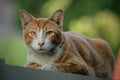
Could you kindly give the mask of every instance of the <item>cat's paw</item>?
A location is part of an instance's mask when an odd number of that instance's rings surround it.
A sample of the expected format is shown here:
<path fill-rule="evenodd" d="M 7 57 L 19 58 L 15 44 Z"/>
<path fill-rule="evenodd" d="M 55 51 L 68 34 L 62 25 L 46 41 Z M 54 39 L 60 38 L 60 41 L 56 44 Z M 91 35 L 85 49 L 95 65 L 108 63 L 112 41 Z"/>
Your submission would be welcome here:
<path fill-rule="evenodd" d="M 25 67 L 37 69 L 41 69 L 41 66 L 35 63 L 28 63 L 30 64 L 26 64 Z"/>
<path fill-rule="evenodd" d="M 44 65 L 40 68 L 43 70 L 54 71 L 58 70 L 55 68 L 55 66 L 48 64 Z"/>

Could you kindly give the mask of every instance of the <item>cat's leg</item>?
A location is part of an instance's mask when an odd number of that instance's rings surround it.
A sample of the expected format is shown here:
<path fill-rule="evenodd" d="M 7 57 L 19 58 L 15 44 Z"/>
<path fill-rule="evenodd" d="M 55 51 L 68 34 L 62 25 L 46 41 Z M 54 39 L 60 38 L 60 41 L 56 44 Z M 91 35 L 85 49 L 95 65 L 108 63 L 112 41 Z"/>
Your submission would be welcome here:
<path fill-rule="evenodd" d="M 55 71 L 60 71 L 70 73 L 75 73 L 79 74 L 88 75 L 95 76 L 95 74 L 94 69 L 90 67 L 85 65 L 81 65 L 72 63 L 54 63 L 53 65 L 47 64 L 41 67 L 42 70 L 46 70 Z"/>
<path fill-rule="evenodd" d="M 53 65 L 49 64 L 46 64 L 42 66 L 41 69 L 44 70 L 55 71 L 59 70 Z"/>
<path fill-rule="evenodd" d="M 41 69 L 41 66 L 35 63 L 29 63 L 25 65 L 25 67 L 37 69 Z"/>
<path fill-rule="evenodd" d="M 95 74 L 94 69 L 86 65 L 82 65 L 70 63 L 66 64 L 62 63 L 60 64 L 54 64 L 57 69 L 64 72 L 71 73 L 75 73 L 79 74 L 88 75 L 95 76 Z"/>

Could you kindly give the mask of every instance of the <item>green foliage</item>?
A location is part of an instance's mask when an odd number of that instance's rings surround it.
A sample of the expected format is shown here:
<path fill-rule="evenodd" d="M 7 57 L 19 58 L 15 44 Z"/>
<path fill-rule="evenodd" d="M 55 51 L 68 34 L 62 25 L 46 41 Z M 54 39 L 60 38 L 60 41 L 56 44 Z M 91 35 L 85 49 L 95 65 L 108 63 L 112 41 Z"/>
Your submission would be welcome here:
<path fill-rule="evenodd" d="M 2 42 L 0 42 L 0 45 L 3 45 L 1 46 L 0 47 L 0 58 L 1 58 L 5 59 L 6 63 L 6 64 L 17 65 L 17 66 L 21 66 L 25 65 L 26 58 L 27 50 L 25 47 L 24 43 L 21 37 L 14 36 L 14 38 L 11 34 L 11 37 L 6 40 Z M 7 41 L 8 40 L 10 41 Z"/>

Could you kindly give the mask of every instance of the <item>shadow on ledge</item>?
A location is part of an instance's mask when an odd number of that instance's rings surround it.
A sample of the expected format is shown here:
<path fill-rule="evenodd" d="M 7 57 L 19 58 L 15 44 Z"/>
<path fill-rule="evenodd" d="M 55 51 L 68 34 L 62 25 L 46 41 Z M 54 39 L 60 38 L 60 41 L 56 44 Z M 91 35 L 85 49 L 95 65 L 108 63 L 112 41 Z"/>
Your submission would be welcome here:
<path fill-rule="evenodd" d="M 46 71 L 42 70 L 34 69 L 27 68 L 14 66 L 6 65 L 5 66 L 4 60 L 0 59 L 0 80 L 105 80 L 97 77 L 86 76 L 80 75 L 79 75 L 68 73 L 59 72 L 53 71 Z"/>

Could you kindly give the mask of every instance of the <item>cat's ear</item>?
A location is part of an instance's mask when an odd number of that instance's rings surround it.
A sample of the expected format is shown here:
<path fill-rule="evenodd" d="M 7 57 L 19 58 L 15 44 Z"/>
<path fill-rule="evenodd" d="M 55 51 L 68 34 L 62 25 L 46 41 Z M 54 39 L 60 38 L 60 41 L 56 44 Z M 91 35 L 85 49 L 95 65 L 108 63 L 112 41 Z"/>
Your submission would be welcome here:
<path fill-rule="evenodd" d="M 28 24 L 28 23 L 32 21 L 34 17 L 28 12 L 24 10 L 20 10 L 20 16 L 23 28 L 24 27 Z"/>
<path fill-rule="evenodd" d="M 63 10 L 59 9 L 57 11 L 52 14 L 52 16 L 50 16 L 50 20 L 51 20 L 61 27 L 63 25 L 63 21 L 64 15 Z"/>

